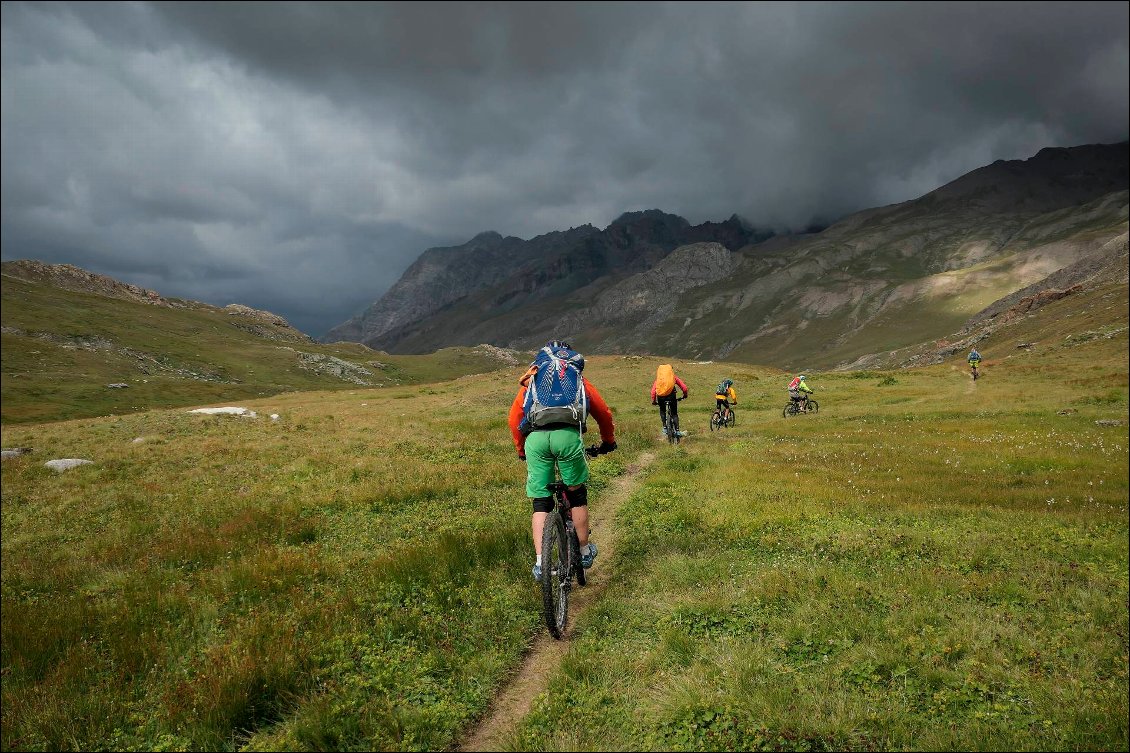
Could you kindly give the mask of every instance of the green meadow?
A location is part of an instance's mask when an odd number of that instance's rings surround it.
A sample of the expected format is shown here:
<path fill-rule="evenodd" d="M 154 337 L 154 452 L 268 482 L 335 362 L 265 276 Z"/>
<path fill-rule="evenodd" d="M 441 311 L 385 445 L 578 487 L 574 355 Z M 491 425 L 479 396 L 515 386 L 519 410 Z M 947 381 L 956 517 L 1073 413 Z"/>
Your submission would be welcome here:
<path fill-rule="evenodd" d="M 782 418 L 787 373 L 741 364 L 673 362 L 692 392 L 679 408 L 687 439 L 676 448 L 665 444 L 647 395 L 658 357 L 590 357 L 585 373 L 614 409 L 620 450 L 592 462 L 594 541 L 615 537 L 615 552 L 596 561 L 611 583 L 577 618 L 563 659 L 503 748 L 546 750 L 1126 750 L 1128 745 L 1128 392 L 1126 287 L 1122 286 L 1104 323 L 1064 310 L 1041 343 L 1017 349 L 1017 332 L 1032 336 L 1035 317 L 982 343 L 984 379 L 972 383 L 961 357 L 922 369 L 808 374 L 821 408 L 819 414 Z M 544 630 L 534 581 L 524 474 L 504 422 L 522 367 L 423 385 L 299 392 L 242 400 L 259 418 L 191 415 L 184 407 L 46 423 L 4 423 L 3 446 L 35 448 L 2 466 L 2 747 L 6 750 L 420 750 L 452 749 L 473 729 Z M 606 488 L 645 451 L 657 455 L 613 518 L 601 512 Z M 729 375 L 740 395 L 735 428 L 710 433 L 713 386 Z M 42 466 L 51 458 L 87 458 L 94 463 L 58 474 Z"/>

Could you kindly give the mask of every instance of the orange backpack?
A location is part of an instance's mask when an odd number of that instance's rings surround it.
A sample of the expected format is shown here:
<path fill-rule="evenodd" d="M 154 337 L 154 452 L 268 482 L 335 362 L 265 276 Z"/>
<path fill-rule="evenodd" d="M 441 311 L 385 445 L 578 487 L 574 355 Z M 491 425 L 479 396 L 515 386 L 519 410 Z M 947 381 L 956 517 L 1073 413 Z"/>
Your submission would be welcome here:
<path fill-rule="evenodd" d="M 662 397 L 673 393 L 676 385 L 675 380 L 675 375 L 672 366 L 668 364 L 658 366 L 655 383 L 656 397 Z"/>

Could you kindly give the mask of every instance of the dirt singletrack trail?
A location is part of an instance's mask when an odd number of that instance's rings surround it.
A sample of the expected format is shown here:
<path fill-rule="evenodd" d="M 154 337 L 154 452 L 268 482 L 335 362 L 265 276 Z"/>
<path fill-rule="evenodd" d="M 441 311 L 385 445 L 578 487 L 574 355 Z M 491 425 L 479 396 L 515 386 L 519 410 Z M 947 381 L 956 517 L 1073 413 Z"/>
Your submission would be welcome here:
<path fill-rule="evenodd" d="M 529 711 L 535 697 L 545 689 L 551 673 L 567 652 L 576 617 L 600 596 L 614 574 L 610 567 L 615 549 L 615 533 L 613 522 L 619 509 L 639 485 L 639 476 L 655 459 L 655 453 L 648 451 L 641 454 L 626 472 L 613 481 L 597 503 L 598 507 L 591 514 L 593 538 L 599 548 L 597 564 L 588 574 L 588 586 L 574 587 L 569 600 L 569 617 L 564 640 L 555 640 L 543 627 L 516 674 L 503 686 L 487 713 L 455 749 L 461 751 L 498 751 L 502 741 L 508 737 Z"/>

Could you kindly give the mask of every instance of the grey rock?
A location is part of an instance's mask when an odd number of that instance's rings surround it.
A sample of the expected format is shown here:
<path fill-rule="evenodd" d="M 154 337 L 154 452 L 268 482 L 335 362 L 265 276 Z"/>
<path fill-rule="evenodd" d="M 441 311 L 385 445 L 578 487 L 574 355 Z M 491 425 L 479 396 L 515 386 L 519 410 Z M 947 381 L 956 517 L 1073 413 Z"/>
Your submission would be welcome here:
<path fill-rule="evenodd" d="M 70 469 L 84 465 L 92 464 L 93 461 L 75 458 L 68 458 L 66 459 L 57 459 L 48 461 L 44 463 L 45 467 L 49 468 L 57 472 L 63 472 Z"/>

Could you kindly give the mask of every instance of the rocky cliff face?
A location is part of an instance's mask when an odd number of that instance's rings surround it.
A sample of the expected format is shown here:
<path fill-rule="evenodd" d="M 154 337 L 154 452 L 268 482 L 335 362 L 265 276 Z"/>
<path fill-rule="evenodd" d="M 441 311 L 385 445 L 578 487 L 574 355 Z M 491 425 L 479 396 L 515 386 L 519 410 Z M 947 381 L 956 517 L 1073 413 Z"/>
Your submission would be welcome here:
<path fill-rule="evenodd" d="M 647 352 L 691 358 L 722 358 L 797 367 L 831 367 L 882 349 L 894 349 L 958 330 L 965 320 L 993 303 L 1078 262 L 1126 232 L 1130 153 L 1124 143 L 1043 150 L 1028 160 L 999 161 L 972 172 L 915 200 L 856 213 L 815 234 L 769 238 L 746 227 L 738 218 L 692 227 L 683 219 L 656 211 L 627 214 L 602 231 L 589 227 L 523 241 L 489 234 L 490 248 L 507 248 L 496 255 L 472 249 L 485 235 L 458 249 L 429 250 L 368 313 L 330 333 L 396 352 L 427 352 L 441 346 L 486 342 L 513 348 L 529 348 L 550 337 L 567 337 L 591 352 Z M 462 269 L 473 256 L 482 261 L 477 269 Z"/>
<path fill-rule="evenodd" d="M 649 270 L 680 245 L 702 241 L 738 248 L 752 240 L 768 237 L 771 233 L 748 228 L 735 216 L 725 222 L 691 226 L 685 219 L 655 210 L 624 214 L 602 231 L 589 225 L 539 236 L 527 241 L 490 232 L 480 234 L 463 246 L 427 249 L 386 294 L 361 315 L 329 331 L 322 341 L 350 340 L 393 352 L 427 351 L 454 339 L 471 344 L 483 341 L 460 334 L 469 317 L 473 320 L 500 315 L 536 301 L 564 296 L 602 279 L 613 279 Z M 446 314 L 454 310 L 461 313 L 451 322 Z"/>

